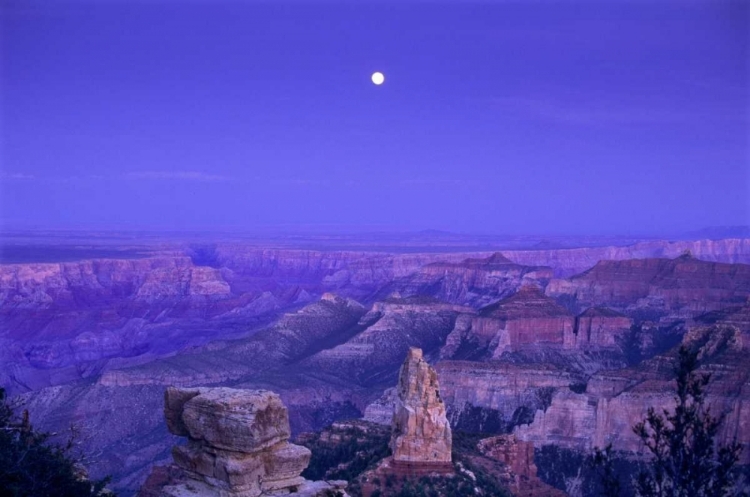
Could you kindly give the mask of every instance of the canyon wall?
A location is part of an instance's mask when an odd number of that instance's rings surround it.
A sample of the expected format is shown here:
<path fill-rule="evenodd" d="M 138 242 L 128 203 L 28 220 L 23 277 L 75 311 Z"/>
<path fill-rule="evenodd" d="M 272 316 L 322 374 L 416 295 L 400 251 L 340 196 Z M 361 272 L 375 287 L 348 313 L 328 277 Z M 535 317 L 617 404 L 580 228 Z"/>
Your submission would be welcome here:
<path fill-rule="evenodd" d="M 171 384 L 188 388 L 208 386 L 274 390 L 289 408 L 289 421 L 294 432 L 320 429 L 337 420 L 358 417 L 397 380 L 399 366 L 410 347 L 419 347 L 437 372 L 449 421 L 461 429 L 501 432 L 519 426 L 518 436 L 537 442 L 584 448 L 603 440 L 599 434 L 621 431 L 649 404 L 670 400 L 656 394 L 669 388 L 658 356 L 698 323 L 704 328 L 720 322 L 740 328 L 750 311 L 736 309 L 748 296 L 748 266 L 701 261 L 691 258 L 621 261 L 561 281 L 539 263 L 527 268 L 507 261 L 512 255 L 332 253 L 219 246 L 197 258 L 174 255 L 126 261 L 89 261 L 76 271 L 79 263 L 45 265 L 31 271 L 31 265 L 0 266 L 4 274 L 0 326 L 0 381 L 21 393 L 40 428 L 57 432 L 74 422 L 88 435 L 85 451 L 103 455 L 92 469 L 94 475 L 113 474 L 118 489 L 126 493 L 138 487 L 154 463 L 169 461 L 172 440 L 159 414 L 162 390 Z M 729 388 L 745 380 L 727 373 L 726 406 L 736 433 L 744 433 L 746 391 Z M 716 356 L 716 371 L 734 364 L 725 356 Z M 380 419 L 390 404 L 387 395 L 379 401 Z M 636 348 L 640 355 L 632 360 L 625 348 Z"/>
<path fill-rule="evenodd" d="M 600 372 L 592 376 L 583 391 L 575 392 L 563 389 L 556 391 L 547 407 L 537 410 L 531 424 L 516 427 L 515 432 L 521 439 L 534 442 L 537 446 L 549 444 L 585 451 L 611 443 L 616 450 L 637 452 L 641 443 L 631 429 L 634 425 L 644 419 L 649 408 L 661 409 L 674 409 L 675 386 L 673 370 L 677 352 L 673 349 L 668 353 L 645 361 L 636 368 Z M 737 439 L 744 445 L 750 444 L 750 405 L 747 398 L 750 393 L 750 370 L 746 358 L 750 341 L 750 326 L 747 317 L 750 313 L 745 306 L 710 318 L 712 323 L 707 325 L 699 319 L 684 336 L 682 344 L 698 351 L 701 362 L 699 374 L 711 374 L 711 382 L 708 388 L 708 402 L 713 412 L 726 416 L 718 437 L 723 443 Z M 750 461 L 750 455 L 745 450 L 744 461 Z"/>
<path fill-rule="evenodd" d="M 709 262 L 697 259 L 690 254 L 684 254 L 674 259 L 644 259 L 617 261 L 602 260 L 589 270 L 565 280 L 554 280 L 547 286 L 546 294 L 554 298 L 574 303 L 577 307 L 605 306 L 631 313 L 637 312 L 653 319 L 668 315 L 679 318 L 687 318 L 727 306 L 744 302 L 750 292 L 750 265 Z"/>
<path fill-rule="evenodd" d="M 501 251 L 502 254 L 514 262 L 525 265 L 535 265 L 553 267 L 557 277 L 567 277 L 584 271 L 602 260 L 618 260 L 656 258 L 674 258 L 688 251 L 701 260 L 717 262 L 750 264 L 750 238 L 682 241 L 652 240 L 625 246 L 612 246 L 541 250 L 523 250 Z"/>

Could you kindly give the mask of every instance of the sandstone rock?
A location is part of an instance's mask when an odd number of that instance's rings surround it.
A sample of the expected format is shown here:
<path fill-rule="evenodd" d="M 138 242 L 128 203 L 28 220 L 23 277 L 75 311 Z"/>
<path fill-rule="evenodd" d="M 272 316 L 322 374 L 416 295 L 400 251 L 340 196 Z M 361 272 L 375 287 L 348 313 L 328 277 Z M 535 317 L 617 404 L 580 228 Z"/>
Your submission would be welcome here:
<path fill-rule="evenodd" d="M 570 312 L 545 295 L 537 286 L 527 285 L 511 296 L 483 308 L 475 316 L 462 316 L 457 320 L 454 328 L 446 340 L 446 345 L 441 351 L 441 358 L 448 359 L 497 359 L 507 352 L 512 352 L 542 346 L 563 349 L 572 349 L 576 347 L 574 330 L 575 318 Z"/>
<path fill-rule="evenodd" d="M 397 389 L 394 387 L 384 391 L 382 396 L 370 404 L 365 409 L 363 419 L 377 424 L 386 425 L 391 425 L 397 394 Z"/>
<path fill-rule="evenodd" d="M 736 326 L 720 325 L 716 325 L 708 327 L 693 327 L 687 332 L 683 338 L 682 343 L 691 348 L 698 351 L 698 360 L 707 360 L 720 353 L 726 351 L 738 352 L 742 351 L 744 343 L 741 331 Z"/>
<path fill-rule="evenodd" d="M 364 330 L 340 345 L 320 351 L 305 362 L 305 367 L 328 374 L 341 377 L 348 381 L 355 380 L 369 387 L 374 381 L 392 377 L 394 372 L 398 369 L 410 347 L 418 347 L 424 350 L 438 350 L 453 327 L 456 317 L 462 312 L 474 312 L 468 308 L 439 302 L 429 297 L 410 297 L 402 299 L 394 298 L 374 304 L 372 310 L 363 316 L 357 324 Z"/>
<path fill-rule="evenodd" d="M 207 448 L 201 444 L 192 441 L 185 446 L 175 446 L 172 453 L 176 465 L 185 471 L 188 476 L 194 480 L 203 481 L 219 489 L 250 495 L 260 495 L 262 490 L 262 484 L 265 474 L 262 458 L 255 454 L 249 454 L 218 450 Z"/>
<path fill-rule="evenodd" d="M 151 472 L 137 493 L 137 497 L 162 497 L 164 487 L 178 484 L 184 482 L 184 475 L 182 471 L 173 464 L 159 466 L 154 466 Z"/>
<path fill-rule="evenodd" d="M 226 450 L 253 453 L 289 439 L 291 434 L 287 410 L 278 396 L 271 392 L 260 390 L 256 391 L 238 390 L 226 388 L 213 388 L 203 390 L 184 404 L 182 419 L 192 439 L 205 441 L 210 446 Z"/>
<path fill-rule="evenodd" d="M 251 497 L 268 496 L 292 492 L 310 497 L 328 495 L 346 496 L 341 483 L 309 482 L 300 476 L 309 463 L 311 454 L 307 448 L 289 443 L 290 430 L 287 410 L 276 393 L 262 390 L 239 390 L 227 388 L 201 388 L 184 390 L 170 387 L 165 394 L 165 414 L 171 432 L 188 437 L 188 444 L 175 446 L 172 451 L 175 465 L 183 471 L 184 482 L 164 487 L 162 494 L 167 497 Z M 150 480 L 159 480 L 158 475 Z"/>
<path fill-rule="evenodd" d="M 163 457 L 173 441 L 163 428 L 161 411 L 164 386 L 178 382 L 188 385 L 221 384 L 257 386 L 251 376 L 271 369 L 280 381 L 263 387 L 283 391 L 290 365 L 318 376 L 301 386 L 294 376 L 294 394 L 283 393 L 286 403 L 297 407 L 299 429 L 312 429 L 310 399 L 322 404 L 320 392 L 329 389 L 341 397 L 354 398 L 358 409 L 393 382 L 393 375 L 407 350 L 399 348 L 396 362 L 380 362 L 380 351 L 405 336 L 409 345 L 422 347 L 430 357 L 434 350 L 414 340 L 414 328 L 432 343 L 442 344 L 457 318 L 440 318 L 450 327 L 431 338 L 439 314 L 427 307 L 419 314 L 400 311 L 378 325 L 351 349 L 353 360 L 331 361 L 330 372 L 342 371 L 333 383 L 308 364 L 298 365 L 301 357 L 350 339 L 354 324 L 333 328 L 318 324 L 301 329 L 284 328 L 263 337 L 263 344 L 240 342 L 225 348 L 222 341 L 211 344 L 211 351 L 195 354 L 195 347 L 207 339 L 219 340 L 240 329 L 247 333 L 248 315 L 233 323 L 216 318 L 249 304 L 269 289 L 283 308 L 304 291 L 316 296 L 331 290 L 346 296 L 370 295 L 396 278 L 407 278 L 425 264 L 437 262 L 460 263 L 468 257 L 483 257 L 478 254 L 381 254 L 328 251 L 280 250 L 224 245 L 217 248 L 217 263 L 234 296 L 228 300 L 212 300 L 187 292 L 191 261 L 181 255 L 137 260 L 104 260 L 57 264 L 0 264 L 0 363 L 6 363 L 0 382 L 15 392 L 38 390 L 26 398 L 44 430 L 59 431 L 71 423 L 71 416 L 84 420 L 91 435 L 85 451 L 103 455 L 91 464 L 96 476 L 112 474 L 115 488 L 130 494 L 147 473 L 149 464 Z M 621 248 L 609 247 L 544 251 L 503 252 L 506 257 L 523 265 L 548 265 L 578 272 L 606 259 L 678 256 L 688 246 L 696 258 L 728 262 L 720 268 L 741 287 L 743 273 L 734 269 L 738 262 L 750 262 L 750 240 L 726 240 L 718 242 L 650 242 Z M 675 272 L 646 295 L 664 302 L 667 294 L 684 295 L 699 309 L 702 297 L 723 298 L 718 292 L 692 293 L 693 280 Z M 742 390 L 733 405 L 739 414 L 731 411 L 732 427 L 745 443 L 750 437 L 745 397 L 749 392 Z M 503 400 L 492 398 L 493 390 L 502 391 L 501 399 L 524 397 L 522 387 L 496 387 L 488 374 L 480 393 L 488 405 L 505 405 Z M 141 293 L 148 272 L 170 266 L 161 288 L 151 280 Z M 619 380 L 597 382 L 595 377 L 584 392 L 594 395 L 593 386 L 600 384 L 608 392 L 622 390 Z M 105 371 L 100 382 L 75 383 L 39 391 L 44 386 L 73 382 L 88 374 L 91 379 Z M 459 395 L 471 396 L 471 377 L 457 380 Z M 323 280 L 339 271 L 347 272 L 345 287 Z M 355 378 L 371 390 L 353 394 L 347 379 Z M 618 307 L 607 301 L 608 286 L 605 280 L 594 289 L 602 292 L 602 305 Z M 441 393 L 448 408 L 449 381 L 440 374 Z M 274 347 L 268 344 L 281 343 L 284 336 L 296 339 L 293 347 Z M 492 287 L 472 284 L 466 294 L 473 299 L 477 289 Z M 135 354 L 143 354 L 142 365 L 132 369 Z M 122 347 L 114 347 L 109 332 L 113 330 Z M 107 358 L 90 363 L 75 364 L 76 357 L 88 360 Z M 309 334 L 316 329 L 331 329 L 323 336 Z M 698 267 L 695 261 L 686 261 L 685 270 Z M 152 361 L 167 352 L 169 359 Z M 137 327 L 129 324 L 134 320 L 143 320 Z M 623 263 L 623 271 L 635 267 Z M 171 298 L 157 299 L 161 292 Z M 182 350 L 171 356 L 175 346 Z"/>
<path fill-rule="evenodd" d="M 263 462 L 266 477 L 264 478 L 262 487 L 264 491 L 282 489 L 300 485 L 305 480 L 300 475 L 307 467 L 310 461 L 311 455 L 310 450 L 305 447 L 288 443 L 283 443 L 264 454 Z"/>
<path fill-rule="evenodd" d="M 565 493 L 550 486 L 541 481 L 537 475 L 537 468 L 534 462 L 534 444 L 519 440 L 513 435 L 501 435 L 481 440 L 476 447 L 485 456 L 500 462 L 505 466 L 506 472 L 502 479 L 509 487 L 514 496 L 521 497 L 564 497 Z"/>
<path fill-rule="evenodd" d="M 575 339 L 575 348 L 585 350 L 617 347 L 619 339 L 630 330 L 633 320 L 623 314 L 605 307 L 591 307 L 576 317 L 574 329 Z"/>
<path fill-rule="evenodd" d="M 650 407 L 658 411 L 675 409 L 675 386 L 673 369 L 676 359 L 676 348 L 671 351 L 643 362 L 636 367 L 613 371 L 599 372 L 590 379 L 583 394 L 561 389 L 553 395 L 551 403 L 546 410 L 537 410 L 532 423 L 517 427 L 514 432 L 520 439 L 533 442 L 537 446 L 553 444 L 572 449 L 586 451 L 612 443 L 614 450 L 637 452 L 642 444 L 632 430 L 633 426 L 644 419 Z M 747 360 L 747 349 L 742 347 L 742 336 L 737 327 L 718 323 L 711 326 L 692 329 L 685 335 L 685 343 L 697 350 L 701 359 L 700 373 L 710 373 L 711 381 L 707 389 L 707 403 L 713 412 L 723 413 L 725 417 L 717 437 L 720 444 L 737 440 L 745 444 L 749 438 L 750 405 L 745 400 L 750 393 L 750 365 Z M 743 462 L 750 458 L 743 452 Z"/>
<path fill-rule="evenodd" d="M 573 275 L 590 268 L 602 260 L 614 260 L 641 259 L 659 257 L 677 257 L 687 250 L 695 257 L 707 261 L 734 263 L 750 263 L 750 238 L 738 239 L 679 241 L 672 242 L 661 240 L 645 241 L 626 246 L 587 247 L 566 249 L 532 250 L 508 250 L 501 253 L 518 264 L 548 266 L 554 268 L 556 276 L 560 277 Z"/>
<path fill-rule="evenodd" d="M 531 477 L 536 477 L 537 473 L 537 468 L 534 462 L 534 447 L 532 443 L 518 440 L 513 434 L 508 435 L 501 435 L 481 440 L 478 444 L 477 448 L 484 455 L 499 461 L 506 465 L 511 472 L 518 476 Z"/>
<path fill-rule="evenodd" d="M 183 436 L 188 436 L 189 432 L 183 421 L 182 416 L 184 404 L 200 393 L 200 389 L 181 389 L 172 387 L 168 387 L 164 393 L 164 414 L 168 430 L 174 435 Z"/>
<path fill-rule="evenodd" d="M 349 497 L 345 490 L 347 483 L 346 481 L 311 481 L 305 480 L 297 486 L 293 487 L 293 491 L 286 489 L 262 494 L 263 497 L 288 497 L 291 495 L 294 497 Z M 193 482 L 188 485 L 181 485 L 165 487 L 159 497 L 246 497 L 245 495 L 234 493 L 216 493 L 216 490 L 209 485 L 199 482 Z"/>
<path fill-rule="evenodd" d="M 570 385 L 584 383 L 585 377 L 548 364 L 511 364 L 494 361 L 485 362 L 467 361 L 440 361 L 435 366 L 441 386 L 441 398 L 448 408 L 448 416 L 452 426 L 457 429 L 468 431 L 502 432 L 511 427 L 513 423 L 523 422 L 525 418 L 531 418 L 536 409 L 545 407 L 545 402 L 554 390 L 561 389 L 569 390 Z"/>
<path fill-rule="evenodd" d="M 390 444 L 394 461 L 414 463 L 451 463 L 452 436 L 450 426 L 446 417 L 445 407 L 440 397 L 437 373 L 423 358 L 421 349 L 411 348 L 401 369 L 397 389 L 398 393 L 393 416 L 393 430 Z"/>
<path fill-rule="evenodd" d="M 498 252 L 487 258 L 469 258 L 459 262 L 437 262 L 425 265 L 412 276 L 394 283 L 398 296 L 423 295 L 431 295 L 443 301 L 479 308 L 511 294 L 524 285 L 529 284 L 544 287 L 553 276 L 552 268 L 546 267 L 525 266 L 513 262 Z"/>
<path fill-rule="evenodd" d="M 589 270 L 565 280 L 552 280 L 546 290 L 546 294 L 556 298 L 574 299 L 579 306 L 604 306 L 621 310 L 645 310 L 663 315 L 668 314 L 687 318 L 703 313 L 727 307 L 727 303 L 746 299 L 750 293 L 750 265 L 709 262 L 684 255 L 673 259 L 654 258 L 618 261 L 602 260 Z"/>

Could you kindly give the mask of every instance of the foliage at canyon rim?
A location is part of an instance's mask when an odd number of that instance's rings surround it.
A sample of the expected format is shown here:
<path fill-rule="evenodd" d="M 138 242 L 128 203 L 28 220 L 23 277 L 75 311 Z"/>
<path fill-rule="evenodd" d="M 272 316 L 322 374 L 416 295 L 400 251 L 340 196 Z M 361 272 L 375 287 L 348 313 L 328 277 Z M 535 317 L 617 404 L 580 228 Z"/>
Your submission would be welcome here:
<path fill-rule="evenodd" d="M 115 497 L 114 493 L 105 489 L 109 479 L 89 480 L 79 458 L 73 454 L 74 440 L 69 440 L 64 446 L 51 442 L 49 434 L 35 430 L 29 423 L 28 412 L 24 411 L 20 420 L 12 405 L 8 403 L 4 389 L 0 388 L 0 494 L 4 497 Z"/>
<path fill-rule="evenodd" d="M 743 447 L 738 441 L 722 444 L 717 442 L 718 431 L 725 417 L 722 412 L 715 416 L 706 404 L 707 388 L 712 377 L 709 373 L 698 374 L 700 349 L 690 349 L 684 345 L 679 348 L 675 369 L 676 383 L 675 408 L 659 412 L 653 408 L 649 408 L 646 418 L 632 428 L 643 444 L 648 460 L 634 476 L 633 489 L 639 497 L 717 497 L 747 495 L 745 491 L 736 487 L 737 467 Z M 601 470 L 601 494 L 610 497 L 620 497 L 623 486 L 613 466 L 612 446 L 602 449 L 596 448 L 592 463 Z"/>

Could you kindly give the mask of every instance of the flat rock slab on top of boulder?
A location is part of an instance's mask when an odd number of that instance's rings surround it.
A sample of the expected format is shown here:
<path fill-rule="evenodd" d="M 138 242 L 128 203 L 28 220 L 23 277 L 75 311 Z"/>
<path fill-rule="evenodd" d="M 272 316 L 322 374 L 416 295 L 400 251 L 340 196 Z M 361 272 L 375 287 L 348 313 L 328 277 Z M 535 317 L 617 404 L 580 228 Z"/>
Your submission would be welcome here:
<path fill-rule="evenodd" d="M 184 427 L 191 439 L 204 441 L 213 447 L 236 452 L 253 453 L 267 448 L 289 439 L 291 433 L 287 410 L 278 395 L 272 392 L 263 390 L 239 390 L 227 388 L 199 389 L 197 394 L 185 402 L 182 407 L 182 426 L 174 422 L 178 429 Z M 170 396 L 167 392 L 165 405 L 177 395 Z"/>
<path fill-rule="evenodd" d="M 347 496 L 342 482 L 309 482 L 300 475 L 309 464 L 311 453 L 308 448 L 288 443 L 290 428 L 287 410 L 277 394 L 263 390 L 242 390 L 227 388 L 203 388 L 185 389 L 169 388 L 165 394 L 165 414 L 170 432 L 188 437 L 188 444 L 173 447 L 174 465 L 182 470 L 181 480 L 163 487 L 163 495 L 170 497 L 262 497 L 291 494 L 313 497 Z"/>

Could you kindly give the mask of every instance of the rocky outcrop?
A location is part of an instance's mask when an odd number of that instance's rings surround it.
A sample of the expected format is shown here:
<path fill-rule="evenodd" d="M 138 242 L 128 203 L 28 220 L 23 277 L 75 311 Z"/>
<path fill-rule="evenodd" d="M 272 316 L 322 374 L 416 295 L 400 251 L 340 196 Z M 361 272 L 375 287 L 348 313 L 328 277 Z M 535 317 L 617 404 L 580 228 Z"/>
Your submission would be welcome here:
<path fill-rule="evenodd" d="M 617 348 L 622 337 L 630 331 L 633 320 L 623 314 L 605 307 L 591 307 L 576 317 L 573 331 L 574 335 L 574 348 L 581 350 L 592 350 Z"/>
<path fill-rule="evenodd" d="M 441 386 L 441 397 L 446 404 L 451 425 L 462 430 L 471 432 L 500 433 L 520 423 L 529 423 L 537 409 L 546 409 L 551 401 L 553 392 L 559 389 L 567 390 L 585 382 L 585 377 L 548 364 L 510 364 L 493 361 L 487 362 L 463 361 L 442 361 L 436 364 Z"/>
<path fill-rule="evenodd" d="M 438 261 L 459 262 L 470 254 L 395 254 L 366 252 L 265 249 L 245 244 L 221 244 L 210 247 L 188 248 L 183 246 L 148 250 L 149 256 L 130 259 L 96 259 L 56 263 L 0 264 L 0 361 L 8 366 L 0 374 L 0 385 L 13 394 L 94 376 L 105 370 L 142 363 L 214 340 L 239 338 L 265 326 L 282 311 L 312 300 L 329 291 L 345 296 L 370 298 L 384 285 L 412 274 L 424 265 Z"/>
<path fill-rule="evenodd" d="M 334 495 L 344 496 L 341 483 L 309 482 L 300 476 L 309 463 L 311 454 L 307 448 L 289 443 L 290 431 L 287 409 L 276 394 L 262 390 L 238 390 L 226 388 L 199 388 L 190 390 L 170 388 L 165 392 L 165 416 L 169 430 L 174 434 L 188 438 L 188 444 L 173 447 L 174 464 L 185 474 L 185 482 L 163 487 L 161 496 L 170 497 L 220 497 L 250 497 L 294 493 L 298 495 L 331 495 L 323 493 L 328 490 Z"/>
<path fill-rule="evenodd" d="M 506 471 L 501 477 L 502 481 L 507 484 L 512 493 L 516 497 L 565 497 L 565 493 L 546 484 L 537 477 L 537 468 L 534 462 L 534 444 L 517 439 L 513 434 L 509 435 L 501 435 L 481 440 L 476 447 L 480 453 L 487 457 L 502 463 Z"/>
<path fill-rule="evenodd" d="M 344 343 L 322 351 L 304 362 L 304 367 L 316 371 L 321 371 L 368 387 L 376 385 L 383 387 L 395 384 L 397 371 L 410 347 L 417 347 L 428 352 L 436 352 L 443 345 L 445 338 L 454 327 L 457 318 L 461 313 L 474 312 L 469 308 L 440 302 L 430 297 L 393 297 L 375 303 L 370 311 L 359 320 L 360 332 Z"/>
<path fill-rule="evenodd" d="M 404 463 L 416 467 L 423 466 L 438 469 L 443 465 L 445 470 L 452 471 L 451 458 L 452 437 L 443 402 L 440 396 L 437 372 L 424 360 L 421 349 L 411 348 L 400 371 L 393 417 L 392 436 L 390 445 L 394 463 Z"/>
<path fill-rule="evenodd" d="M 358 321 L 365 313 L 365 308 L 356 301 L 326 293 L 319 301 L 311 303 L 296 311 L 285 314 L 274 325 L 259 331 L 248 339 L 216 342 L 183 355 L 176 360 L 155 361 L 141 367 L 108 371 L 101 376 L 99 383 L 105 386 L 126 386 L 156 384 L 168 384 L 184 386 L 220 383 L 250 375 L 315 354 L 319 349 L 344 341 L 356 328 Z"/>
<path fill-rule="evenodd" d="M 537 446 L 552 444 L 576 450 L 588 451 L 611 443 L 616 450 L 637 451 L 640 443 L 631 428 L 645 418 L 649 408 L 670 410 L 674 408 L 674 381 L 673 368 L 676 351 L 645 361 L 637 367 L 611 371 L 603 371 L 593 375 L 582 391 L 560 389 L 555 392 L 547 409 L 536 411 L 533 422 L 516 428 L 515 432 L 520 439 L 533 442 Z M 736 327 L 719 323 L 711 325 L 691 328 L 683 338 L 683 344 L 698 351 L 701 361 L 699 372 L 711 374 L 707 400 L 713 412 L 726 414 L 718 437 L 724 443 L 734 440 L 750 445 L 750 408 L 746 401 L 750 392 L 750 367 L 746 359 L 747 350 L 742 332 Z"/>
<path fill-rule="evenodd" d="M 381 425 L 390 425 L 393 418 L 393 413 L 397 395 L 397 389 L 393 387 L 384 391 L 383 395 L 367 406 L 364 412 L 363 419 L 369 422 Z"/>
<path fill-rule="evenodd" d="M 579 307 L 605 306 L 632 314 L 637 314 L 654 319 L 668 314 L 673 317 L 688 318 L 745 301 L 750 294 L 750 265 L 709 262 L 697 259 L 688 253 L 673 259 L 636 259 L 620 261 L 602 260 L 589 270 L 565 280 L 552 280 L 546 290 L 547 295 L 560 299 L 574 302 Z"/>
<path fill-rule="evenodd" d="M 511 296 L 480 310 L 478 314 L 473 316 L 462 316 L 446 340 L 446 345 L 441 351 L 441 357 L 458 359 L 467 358 L 500 358 L 504 353 L 518 351 L 530 347 L 535 348 L 549 346 L 568 349 L 574 348 L 576 344 L 574 330 L 575 318 L 569 311 L 544 294 L 540 289 L 534 286 L 525 286 Z"/>
<path fill-rule="evenodd" d="M 440 396 L 437 373 L 424 359 L 422 350 L 418 348 L 410 348 L 401 367 L 396 388 L 388 391 L 376 411 L 377 416 L 383 416 L 379 411 L 392 404 L 391 435 L 389 445 L 391 456 L 383 458 L 375 468 L 362 474 L 359 479 L 362 486 L 362 494 L 367 497 L 384 493 L 381 482 L 385 481 L 398 482 L 398 488 L 405 482 L 426 476 L 435 477 L 448 476 L 453 477 L 455 473 L 452 457 L 452 435 L 451 428 L 446 416 L 445 406 Z M 385 495 L 396 494 L 392 491 L 385 491 Z"/>
<path fill-rule="evenodd" d="M 501 254 L 497 253 L 487 258 L 469 258 L 460 262 L 434 262 L 421 267 L 415 274 L 404 279 L 398 280 L 388 287 L 397 290 L 402 296 L 421 295 L 429 295 L 444 301 L 479 308 L 511 294 L 526 285 L 533 285 L 543 288 L 553 276 L 553 269 L 548 267 L 524 266 L 513 262 Z"/>
<path fill-rule="evenodd" d="M 34 391 L 24 397 L 42 429 L 58 432 L 73 421 L 86 431 L 85 452 L 102 454 L 91 468 L 96 477 L 112 473 L 116 490 L 127 493 L 137 488 L 152 464 L 167 461 L 171 444 L 159 412 L 165 385 L 228 385 L 277 391 L 289 408 L 290 423 L 298 431 L 318 429 L 340 419 L 358 416 L 385 388 L 395 384 L 399 366 L 409 346 L 419 346 L 431 362 L 443 346 L 445 365 L 436 365 L 449 420 L 461 419 L 461 425 L 491 426 L 498 418 L 520 421 L 524 406 L 547 413 L 547 426 L 565 440 L 564 432 L 583 434 L 585 430 L 561 425 L 555 420 L 554 389 L 570 395 L 569 406 L 582 412 L 604 400 L 624 395 L 634 386 L 634 396 L 623 400 L 622 407 L 645 405 L 646 386 L 653 380 L 654 389 L 669 387 L 661 378 L 646 379 L 642 370 L 629 369 L 603 374 L 604 366 L 622 368 L 596 350 L 618 326 L 610 318 L 575 324 L 575 313 L 600 304 L 632 317 L 643 310 L 663 309 L 662 289 L 677 297 L 677 315 L 704 308 L 698 298 L 734 308 L 745 301 L 733 294 L 728 302 L 718 276 L 698 294 L 691 274 L 676 272 L 669 279 L 647 271 L 638 275 L 612 272 L 615 289 L 633 284 L 628 279 L 647 278 L 659 284 L 622 308 L 619 290 L 610 292 L 606 278 L 579 295 L 563 292 L 553 297 L 569 311 L 562 321 L 574 319 L 572 341 L 559 340 L 560 330 L 529 323 L 509 323 L 535 339 L 536 343 L 519 343 L 493 357 L 498 344 L 492 341 L 502 319 L 487 318 L 487 340 L 473 321 L 483 316 L 473 309 L 417 296 L 385 299 L 371 309 L 329 296 L 284 318 L 279 325 L 268 325 L 280 313 L 332 290 L 343 296 L 363 296 L 368 306 L 384 285 L 408 280 L 427 265 L 451 266 L 432 294 L 482 306 L 486 295 L 506 299 L 505 291 L 525 279 L 490 280 L 493 269 L 460 268 L 466 259 L 480 259 L 492 254 L 398 254 L 257 248 L 238 244 L 218 246 L 210 256 L 187 259 L 180 253 L 130 261 L 84 261 L 80 263 L 0 265 L 0 382 L 15 392 Z M 567 267 L 590 266 L 607 257 L 674 257 L 688 247 L 659 242 L 645 247 L 543 251 L 503 252 L 518 265 Z M 728 241 L 691 249 L 695 256 L 740 263 L 749 241 Z M 744 384 L 740 376 L 725 383 L 734 431 L 744 432 L 746 392 L 729 387 Z M 631 414 L 612 403 L 601 416 L 628 432 Z M 731 315 L 720 318 L 736 327 L 744 319 L 737 310 Z M 497 257 L 475 264 L 499 267 L 508 263 Z M 518 366 L 528 361 L 533 367 L 495 368 L 501 362 Z M 538 440 L 555 439 L 539 430 Z M 716 264 L 716 274 L 732 265 Z M 621 263 L 622 272 L 639 266 Z M 683 265 L 700 269 L 700 261 Z M 618 297 L 610 306 L 608 294 Z M 748 330 L 741 327 L 743 344 Z M 610 428 L 602 420 L 601 433 Z"/>
<path fill-rule="evenodd" d="M 402 295 L 425 294 L 455 303 L 479 307 L 505 297 L 526 283 L 544 287 L 551 276 L 545 265 L 568 274 L 570 266 L 583 270 L 602 260 L 673 256 L 689 249 L 697 258 L 727 262 L 750 262 L 750 239 L 690 242 L 651 242 L 630 246 L 543 251 L 519 251 L 460 253 L 413 253 L 403 254 L 333 250 L 269 249 L 246 244 L 218 244 L 207 247 L 152 247 L 148 257 L 129 259 L 96 259 L 57 263 L 0 264 L 0 359 L 8 366 L 0 375 L 0 384 L 13 394 L 94 376 L 106 370 L 149 361 L 215 339 L 238 338 L 267 324 L 285 309 L 314 299 L 328 291 L 354 298 L 371 299 L 385 288 L 400 289 Z M 719 308 L 715 301 L 733 295 L 718 287 L 707 292 L 686 286 L 670 287 L 668 281 L 664 291 L 637 291 L 636 302 L 616 303 L 615 308 L 664 312 L 676 298 L 681 315 Z M 611 296 L 619 298 L 624 291 L 610 291 L 606 282 L 589 291 L 584 281 L 552 280 L 550 295 L 579 300 L 579 311 L 594 305 L 606 305 Z M 673 276 L 691 278 L 689 271 Z"/>
<path fill-rule="evenodd" d="M 614 246 L 588 247 L 564 249 L 501 251 L 504 256 L 519 264 L 528 265 L 548 266 L 554 268 L 557 277 L 571 276 L 592 267 L 600 261 L 605 260 L 617 261 L 631 259 L 662 258 L 674 258 L 688 251 L 695 257 L 705 261 L 750 264 L 750 238 L 730 238 L 721 240 L 673 241 L 659 240 L 646 241 L 624 246 Z"/>
<path fill-rule="evenodd" d="M 502 435 L 480 440 L 477 446 L 478 450 L 484 455 L 502 462 L 508 469 L 509 473 L 513 475 L 517 482 L 521 477 L 530 478 L 537 476 L 537 469 L 534 463 L 534 447 L 531 443 L 518 440 L 513 434 L 508 435 Z"/>

